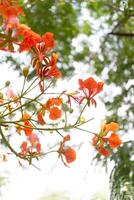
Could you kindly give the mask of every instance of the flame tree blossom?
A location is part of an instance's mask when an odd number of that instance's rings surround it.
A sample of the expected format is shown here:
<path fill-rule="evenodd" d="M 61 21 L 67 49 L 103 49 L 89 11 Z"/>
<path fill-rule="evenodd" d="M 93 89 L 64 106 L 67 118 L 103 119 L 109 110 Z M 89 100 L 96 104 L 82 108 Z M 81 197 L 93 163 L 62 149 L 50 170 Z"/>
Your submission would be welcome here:
<path fill-rule="evenodd" d="M 31 63 L 29 63 L 29 67 L 25 67 L 22 71 L 22 75 L 24 80 L 19 92 L 17 92 L 13 89 L 11 89 L 9 80 L 0 90 L 0 134 L 3 142 L 11 152 L 18 158 L 18 162 L 22 165 L 20 161 L 25 160 L 31 165 L 37 168 L 33 163 L 35 159 L 38 160 L 44 156 L 48 155 L 50 153 L 56 153 L 65 166 L 69 167 L 77 158 L 77 149 L 76 145 L 69 146 L 68 143 L 71 139 L 71 136 L 76 129 L 94 134 L 92 140 L 92 144 L 97 150 L 101 154 L 105 156 L 109 156 L 113 149 L 117 148 L 122 144 L 122 140 L 117 132 L 119 128 L 119 124 L 115 122 L 108 123 L 101 126 L 99 133 L 95 133 L 79 128 L 86 123 L 91 123 L 92 118 L 86 120 L 84 116 L 84 111 L 89 109 L 92 105 L 96 106 L 97 104 L 95 97 L 101 92 L 103 91 L 104 82 L 98 82 L 92 77 L 88 76 L 88 78 L 84 80 L 80 79 L 79 80 L 76 86 L 77 90 L 70 93 L 68 92 L 69 84 L 67 89 L 63 91 L 53 92 L 53 84 L 55 80 L 63 77 L 60 71 L 57 67 L 58 55 L 52 50 L 55 46 L 54 34 L 50 32 L 46 32 L 42 36 L 32 30 L 26 25 L 20 23 L 19 18 L 24 16 L 24 12 L 16 1 L 12 0 L 0 0 L 0 14 L 2 17 L 2 28 L 0 31 L 0 50 L 14 53 L 15 49 L 20 54 L 25 51 L 29 52 L 31 56 Z M 47 146 L 44 147 L 42 144 L 46 135 L 51 133 L 58 134 L 60 139 L 58 144 L 52 144 L 53 148 L 47 151 Z M 10 132 L 15 136 L 20 138 L 19 149 L 18 149 L 11 144 L 7 137 Z M 30 83 L 28 81 L 29 69 L 30 67 L 36 71 L 36 75 Z M 3 154 L 1 157 L 3 161 L 7 161 L 9 155 Z M 75 116 L 76 120 L 75 122 L 68 120 Z M 79 111 L 79 106 L 83 107 L 78 115 L 77 108 Z M 16 44 L 19 48 L 13 48 Z M 10 131 L 14 128 L 14 132 Z M 88 155 L 84 155 L 88 159 Z M 66 135 L 67 132 L 71 133 Z M 36 89 L 39 87 L 40 90 Z"/>
<path fill-rule="evenodd" d="M 114 122 L 110 122 L 112 123 L 104 124 L 103 124 L 100 131 L 98 135 L 95 135 L 92 139 L 92 145 L 96 147 L 99 152 L 100 153 L 105 156 L 109 156 L 110 153 L 108 149 L 106 148 L 109 147 L 112 149 L 118 148 L 122 143 L 122 142 L 119 136 L 116 132 L 119 128 L 119 124 Z"/>

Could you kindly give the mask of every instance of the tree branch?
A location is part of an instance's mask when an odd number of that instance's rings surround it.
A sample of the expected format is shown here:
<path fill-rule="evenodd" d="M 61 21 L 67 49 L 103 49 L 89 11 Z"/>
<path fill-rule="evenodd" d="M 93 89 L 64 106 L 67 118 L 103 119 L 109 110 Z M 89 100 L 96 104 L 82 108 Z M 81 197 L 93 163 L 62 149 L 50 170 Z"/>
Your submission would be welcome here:
<path fill-rule="evenodd" d="M 125 32 L 127 33 L 123 32 L 125 33 L 121 32 L 111 32 L 107 34 L 110 35 L 120 36 L 129 37 L 134 37 L 134 33 L 129 33 Z"/>

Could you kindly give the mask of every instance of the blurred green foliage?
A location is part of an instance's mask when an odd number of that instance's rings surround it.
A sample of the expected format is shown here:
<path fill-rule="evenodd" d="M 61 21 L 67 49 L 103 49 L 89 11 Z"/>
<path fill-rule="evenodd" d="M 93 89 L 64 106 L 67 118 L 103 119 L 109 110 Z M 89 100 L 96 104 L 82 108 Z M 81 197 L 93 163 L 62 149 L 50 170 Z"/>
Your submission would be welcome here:
<path fill-rule="evenodd" d="M 134 99 L 133 100 L 134 92 L 134 81 L 133 83 L 134 75 L 134 48 L 133 50 L 134 42 L 134 0 L 111 0 L 107 1 L 103 0 L 90 1 L 87 6 L 93 18 L 97 19 L 102 20 L 101 24 L 98 31 L 105 31 L 105 34 L 100 39 L 100 46 L 99 51 L 94 54 L 93 61 L 96 74 L 103 77 L 103 78 L 107 84 L 111 85 L 111 92 L 107 97 L 105 93 L 104 102 L 107 108 L 107 122 L 111 121 L 115 121 L 119 123 L 121 128 L 121 132 L 127 134 L 133 130 L 134 126 L 134 105 L 133 107 Z M 101 156 L 99 154 L 96 156 L 96 160 L 102 162 L 105 167 L 107 167 L 110 159 L 114 163 L 114 167 L 110 177 L 111 189 L 111 195 L 110 200 L 123 200 L 127 198 L 133 197 L 132 191 L 134 190 L 134 157 L 133 159 L 134 151 L 134 143 L 133 138 L 129 142 L 125 142 L 122 146 L 109 157 L 109 160 Z"/>
<path fill-rule="evenodd" d="M 90 200 L 108 200 L 106 196 L 107 195 L 100 192 L 96 192 L 95 195 L 94 193 Z"/>
<path fill-rule="evenodd" d="M 102 0 L 103 1 L 98 0 L 89 2 L 87 6 L 90 11 L 91 15 L 96 19 L 98 19 L 102 21 L 98 31 L 107 32 L 100 39 L 100 47 L 98 52 L 94 55 L 93 59 L 95 71 L 99 76 L 102 75 L 106 82 L 110 85 L 114 85 L 115 87 L 109 96 L 104 99 L 108 110 L 108 116 L 107 120 L 109 121 L 113 120 L 114 121 L 118 121 L 121 125 L 123 129 L 127 130 L 130 128 L 134 128 L 134 123 L 133 119 L 134 113 L 133 101 L 134 89 L 134 84 L 132 81 L 134 77 L 134 47 L 133 49 L 134 43 L 134 0 L 108 0 L 110 1 Z M 119 92 L 116 93 L 116 89 L 117 87 Z"/>
<path fill-rule="evenodd" d="M 125 200 L 125 196 L 128 195 L 132 196 L 134 195 L 133 190 L 134 192 L 134 157 L 133 159 L 134 151 L 134 141 L 128 141 L 130 142 L 126 142 L 117 152 L 112 155 L 110 159 L 115 161 L 115 165 L 112 171 L 110 179 L 111 181 L 111 200 L 124 198 Z"/>
<path fill-rule="evenodd" d="M 61 192 L 57 192 L 50 194 L 43 197 L 38 200 L 69 200 L 69 197 L 66 196 L 65 193 Z"/>

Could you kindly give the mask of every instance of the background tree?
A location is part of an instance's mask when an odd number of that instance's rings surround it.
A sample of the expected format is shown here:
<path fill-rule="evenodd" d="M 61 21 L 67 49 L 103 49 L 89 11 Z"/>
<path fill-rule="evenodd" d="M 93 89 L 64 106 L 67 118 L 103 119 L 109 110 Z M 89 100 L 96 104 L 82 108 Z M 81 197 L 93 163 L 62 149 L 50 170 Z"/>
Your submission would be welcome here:
<path fill-rule="evenodd" d="M 134 42 L 134 1 L 130 0 L 122 1 L 124 0 L 118 0 L 114 1 L 112 0 L 108 1 L 103 0 L 103 1 L 98 0 L 90 3 L 87 6 L 93 17 L 97 19 L 102 20 L 101 26 L 99 28 L 104 32 L 107 32 L 100 39 L 100 48 L 93 59 L 95 67 L 96 72 L 99 76 L 101 73 L 108 84 L 113 84 L 113 90 L 118 92 L 112 92 L 105 100 L 106 105 L 109 111 L 108 120 L 113 119 L 111 120 L 117 121 L 121 123 L 123 129 L 127 130 L 134 127 L 133 117 L 134 113 L 133 103 L 134 87 L 133 83 L 134 65 L 133 67 L 134 62 L 134 58 L 133 56 L 134 52 L 133 48 Z"/>
<path fill-rule="evenodd" d="M 134 58 L 133 56 L 134 52 L 133 48 L 134 42 L 134 1 L 128 0 L 125 1 L 121 0 L 112 1 L 114 0 L 107 1 L 103 0 L 103 1 L 96 0 L 98 1 L 88 3 L 87 6 L 90 11 L 92 16 L 96 19 L 102 20 L 100 28 L 104 32 L 106 32 L 100 40 L 100 47 L 98 52 L 93 56 L 93 60 L 96 72 L 99 76 L 101 74 L 107 83 L 108 84 L 114 84 L 108 97 L 104 99 L 106 105 L 109 112 L 108 113 L 107 120 L 118 121 L 120 124 L 122 129 L 122 133 L 129 133 L 134 127 L 134 120 L 133 122 L 134 112 L 133 102 L 134 88 L 133 80 L 134 74 Z M 123 199 L 133 197 L 134 183 L 134 162 L 133 158 L 134 148 L 134 143 L 133 139 L 123 144 L 119 151 L 111 155 L 110 160 L 114 160 L 114 167 L 110 177 L 111 187 L 111 200 L 119 199 Z M 102 163 L 106 166 L 108 160 L 104 159 Z M 100 159 L 99 155 L 96 156 L 97 160 L 102 160 L 102 158 Z"/>

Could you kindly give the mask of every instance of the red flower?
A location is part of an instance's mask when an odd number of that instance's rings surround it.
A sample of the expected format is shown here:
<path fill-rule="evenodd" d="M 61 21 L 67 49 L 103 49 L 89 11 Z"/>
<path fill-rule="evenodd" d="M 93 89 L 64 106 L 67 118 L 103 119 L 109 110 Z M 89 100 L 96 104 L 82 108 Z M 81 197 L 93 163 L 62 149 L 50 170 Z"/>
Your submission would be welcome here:
<path fill-rule="evenodd" d="M 26 136 L 30 136 L 31 135 L 33 130 L 33 126 L 30 122 L 29 120 L 31 119 L 31 116 L 26 112 L 25 111 L 22 117 L 23 122 L 24 120 L 24 127 L 19 127 L 20 130 L 18 131 L 23 130 L 24 131 Z"/>
<path fill-rule="evenodd" d="M 68 163 L 74 162 L 76 159 L 76 153 L 74 149 L 70 147 L 69 147 L 64 151 L 63 155 L 64 155 L 67 162 Z"/>
<path fill-rule="evenodd" d="M 60 118 L 61 118 L 62 113 L 60 109 L 56 107 L 54 107 L 50 109 L 49 112 L 50 112 L 49 117 L 51 120 L 56 120 Z"/>
<path fill-rule="evenodd" d="M 45 43 L 46 49 L 49 50 L 54 47 L 54 34 L 50 32 L 46 32 L 42 37 L 42 39 Z"/>
<path fill-rule="evenodd" d="M 114 122 L 110 122 L 112 123 L 104 124 L 103 124 L 99 133 L 97 137 L 97 135 L 92 138 L 92 145 L 97 147 L 98 151 L 105 156 L 107 156 L 111 153 L 102 146 L 104 145 L 108 145 L 113 149 L 119 147 L 122 142 L 119 136 L 115 133 L 113 132 L 116 131 L 119 129 L 119 124 Z M 111 133 L 110 137 L 106 137 L 109 133 L 109 132 Z"/>
<path fill-rule="evenodd" d="M 60 98 L 50 98 L 46 103 L 44 106 L 47 111 L 48 109 L 49 114 L 49 118 L 52 120 L 56 120 L 60 118 L 61 118 L 62 112 L 58 107 L 55 106 L 60 106 L 62 103 L 62 99 Z"/>
<path fill-rule="evenodd" d="M 70 141 L 71 139 L 70 135 L 66 135 L 63 139 L 62 145 L 63 144 L 67 141 Z"/>
<path fill-rule="evenodd" d="M 31 30 L 28 26 L 21 24 L 19 24 L 17 28 L 17 35 L 19 36 L 23 36 L 24 38 L 20 45 L 20 52 L 23 51 L 29 51 L 31 47 L 34 47 L 34 51 L 33 52 L 34 56 L 38 58 L 40 62 L 41 61 L 42 61 L 45 56 L 46 52 L 49 51 L 50 51 L 50 49 L 54 47 L 54 37 L 53 33 L 48 32 L 43 35 L 42 37 L 38 34 Z"/>
<path fill-rule="evenodd" d="M 32 62 L 32 66 L 36 68 L 36 73 L 40 80 L 39 82 L 39 86 L 42 93 L 44 88 L 43 86 L 43 82 L 45 78 L 60 78 L 61 76 L 61 72 L 56 68 L 57 56 L 54 52 L 49 59 L 48 55 L 48 53 L 54 46 L 54 37 L 53 33 L 48 32 L 43 35 L 42 37 L 38 34 L 34 32 L 28 27 L 24 25 L 18 25 L 17 31 L 17 35 L 19 36 L 23 36 L 24 37 L 21 43 L 20 44 L 20 52 L 24 51 L 28 51 L 30 50 L 33 55 Z"/>
<path fill-rule="evenodd" d="M 70 147 L 65 148 L 64 146 L 65 142 L 69 141 L 71 139 L 70 136 L 71 135 L 66 135 L 63 139 L 63 140 L 60 144 L 59 151 L 58 149 L 59 157 L 61 157 L 62 161 L 64 164 L 64 165 L 68 167 L 69 166 L 65 163 L 68 162 L 66 163 L 71 163 L 75 161 L 76 159 L 76 153 L 74 149 Z M 63 155 L 65 158 L 66 162 L 64 162 Z"/>
<path fill-rule="evenodd" d="M 62 99 L 60 98 L 51 98 L 46 102 L 45 107 L 47 110 L 50 110 L 54 105 L 59 106 L 62 104 Z"/>
<path fill-rule="evenodd" d="M 62 74 L 61 73 L 56 67 L 57 58 L 57 54 L 53 53 L 48 64 L 44 68 L 42 72 L 42 76 L 45 78 L 58 78 L 56 79 L 61 78 Z"/>
<path fill-rule="evenodd" d="M 30 47 L 36 47 L 36 44 L 40 42 L 41 38 L 40 35 L 31 30 L 30 28 L 24 25 L 19 25 L 17 29 L 18 32 L 17 33 L 18 37 L 19 35 L 24 37 L 21 43 L 20 44 L 20 50 L 19 50 L 20 52 L 24 51 L 28 51 L 32 48 Z"/>
<path fill-rule="evenodd" d="M 36 147 L 37 153 L 40 153 L 41 149 L 41 144 L 39 143 L 37 143 Z"/>
<path fill-rule="evenodd" d="M 4 1 L 0 3 L 0 15 L 2 15 L 4 19 L 4 30 L 8 31 L 11 28 L 16 28 L 18 26 L 19 22 L 18 16 L 20 15 L 24 15 L 24 13 L 20 6 L 16 3 L 18 2 L 12 1 L 13 2 L 9 1 Z"/>
<path fill-rule="evenodd" d="M 97 142 L 98 144 L 99 138 L 96 136 L 95 135 L 92 139 L 92 145 L 95 146 L 96 146 Z"/>
<path fill-rule="evenodd" d="M 110 154 L 108 150 L 102 146 L 99 146 L 98 150 L 99 152 L 100 153 L 105 156 L 108 157 Z"/>
<path fill-rule="evenodd" d="M 91 103 L 96 105 L 96 102 L 93 97 L 104 89 L 103 88 L 104 83 L 102 82 L 98 82 L 98 83 L 93 79 L 95 78 L 90 77 L 89 78 L 83 81 L 82 79 L 79 79 L 79 84 L 80 88 L 78 89 L 82 90 L 85 96 L 85 98 L 89 100 L 89 103 L 91 100 Z M 82 101 L 85 99 L 83 98 L 81 101 Z"/>
<path fill-rule="evenodd" d="M 37 112 L 37 116 L 38 122 L 39 124 L 44 125 L 46 123 L 41 112 Z"/>
<path fill-rule="evenodd" d="M 18 24 L 17 29 L 17 35 L 19 36 L 28 37 L 31 31 L 31 28 L 28 26 L 24 24 Z"/>
<path fill-rule="evenodd" d="M 26 151 L 27 153 L 27 145 L 28 145 L 26 141 L 25 141 L 21 144 L 21 148 L 23 155 Z"/>
<path fill-rule="evenodd" d="M 23 129 L 25 133 L 26 136 L 30 136 L 31 135 L 33 130 L 33 126 L 29 121 L 25 121 L 24 124 L 25 127 Z"/>
<path fill-rule="evenodd" d="M 108 137 L 109 146 L 113 149 L 118 147 L 118 145 L 119 147 L 122 142 L 118 135 L 114 133 L 113 132 L 109 138 Z"/>
<path fill-rule="evenodd" d="M 119 124 L 114 122 L 110 122 L 112 123 L 102 125 L 101 131 L 102 129 L 103 133 L 104 131 L 106 135 L 109 131 L 117 131 L 119 128 Z"/>
<path fill-rule="evenodd" d="M 41 145 L 39 142 L 39 140 L 36 134 L 31 134 L 28 138 L 29 142 L 24 141 L 24 143 L 23 141 L 20 147 L 21 149 L 20 155 L 23 157 L 24 156 L 31 159 L 40 155 Z"/>
<path fill-rule="evenodd" d="M 36 142 L 39 142 L 39 139 L 36 134 L 32 133 L 28 138 L 28 139 L 33 147 L 34 146 L 38 143 Z"/>
<path fill-rule="evenodd" d="M 22 121 L 23 120 L 25 121 L 30 120 L 31 116 L 26 112 L 24 112 L 22 117 Z"/>

